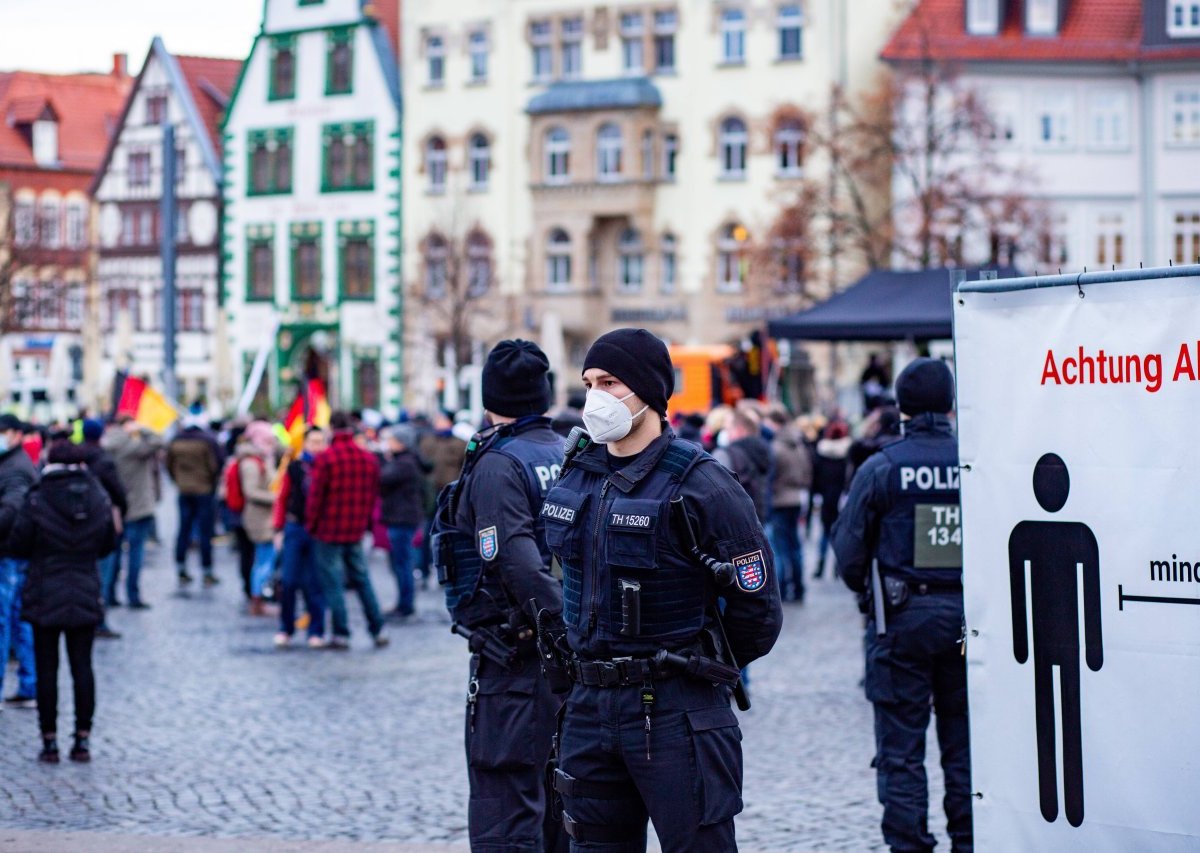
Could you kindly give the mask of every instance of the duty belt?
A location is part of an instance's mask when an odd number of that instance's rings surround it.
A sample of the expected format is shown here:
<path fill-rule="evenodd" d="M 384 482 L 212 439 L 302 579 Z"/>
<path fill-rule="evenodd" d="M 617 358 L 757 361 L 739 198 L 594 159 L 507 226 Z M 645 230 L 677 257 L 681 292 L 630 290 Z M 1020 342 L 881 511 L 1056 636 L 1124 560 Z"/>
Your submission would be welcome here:
<path fill-rule="evenodd" d="M 636 658 L 628 657 L 609 660 L 572 660 L 567 662 L 567 669 L 571 680 L 584 686 L 608 688 L 636 685 L 640 686 L 652 679 L 658 680 L 673 677 L 680 674 L 677 669 L 658 662 L 653 658 Z"/>
<path fill-rule="evenodd" d="M 943 582 L 939 583 L 915 582 L 910 582 L 907 584 L 913 594 L 921 595 L 938 594 L 962 594 L 963 590 L 963 586 L 961 582 Z"/>

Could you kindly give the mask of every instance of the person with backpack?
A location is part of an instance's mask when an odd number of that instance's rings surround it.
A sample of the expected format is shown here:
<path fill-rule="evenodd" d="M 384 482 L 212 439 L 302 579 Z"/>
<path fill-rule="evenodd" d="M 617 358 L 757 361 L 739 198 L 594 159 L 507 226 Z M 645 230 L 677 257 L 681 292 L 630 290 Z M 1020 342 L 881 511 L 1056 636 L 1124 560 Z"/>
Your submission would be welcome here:
<path fill-rule="evenodd" d="M 58 763 L 57 720 L 59 641 L 64 635 L 74 691 L 75 729 L 70 759 L 81 762 L 90 761 L 89 741 L 95 705 L 95 689 L 91 655 L 96 630 L 103 616 L 100 577 L 96 569 L 97 561 L 116 547 L 116 530 L 112 505 L 103 487 L 84 463 L 82 451 L 63 439 L 52 445 L 40 482 L 30 489 L 10 531 L 7 544 L 13 553 L 30 561 L 23 597 L 22 618 L 33 626 L 37 681 L 37 702 L 42 743 L 41 762 Z"/>
<path fill-rule="evenodd" d="M 565 448 L 545 414 L 552 402 L 548 358 L 535 343 L 518 339 L 501 341 L 489 352 L 481 373 L 482 400 L 489 427 L 472 439 L 460 479 L 440 495 L 434 551 L 439 580 L 445 579 L 446 604 L 458 631 L 472 636 L 467 718 L 466 755 L 469 786 L 468 832 L 474 850 L 556 851 L 566 842 L 550 799 L 547 772 L 562 695 L 556 695 L 541 667 L 532 632 L 535 614 L 544 610 L 549 618 L 561 623 L 562 588 L 553 576 L 543 503 L 560 470 Z M 508 652 L 499 657 L 482 652 L 477 640 L 490 636 Z"/>
<path fill-rule="evenodd" d="M 212 586 L 219 582 L 213 571 L 212 541 L 214 533 L 215 494 L 222 469 L 221 455 L 216 441 L 206 429 L 203 418 L 193 415 L 185 419 L 185 428 L 169 443 L 166 462 L 167 472 L 178 488 L 179 528 L 175 546 L 175 560 L 180 585 L 190 584 L 194 578 L 187 572 L 186 560 L 193 533 L 198 533 L 202 568 L 205 586 Z"/>
<path fill-rule="evenodd" d="M 714 450 L 713 455 L 721 464 L 737 475 L 738 480 L 752 501 L 760 523 L 765 523 L 767 519 L 769 498 L 769 480 L 772 466 L 771 447 L 761 436 L 758 422 L 753 414 L 746 409 L 738 408 L 733 413 L 725 430 L 728 440 Z"/>
<path fill-rule="evenodd" d="M 274 455 L 279 445 L 271 425 L 265 421 L 255 420 L 247 426 L 235 450 L 236 465 L 226 486 L 226 500 L 231 506 L 240 505 L 242 526 L 248 539 L 254 544 L 254 560 L 251 571 L 249 612 L 253 615 L 265 615 L 263 591 L 273 571 L 275 558 L 273 512 L 275 501 L 275 493 L 271 486 L 274 470 Z"/>

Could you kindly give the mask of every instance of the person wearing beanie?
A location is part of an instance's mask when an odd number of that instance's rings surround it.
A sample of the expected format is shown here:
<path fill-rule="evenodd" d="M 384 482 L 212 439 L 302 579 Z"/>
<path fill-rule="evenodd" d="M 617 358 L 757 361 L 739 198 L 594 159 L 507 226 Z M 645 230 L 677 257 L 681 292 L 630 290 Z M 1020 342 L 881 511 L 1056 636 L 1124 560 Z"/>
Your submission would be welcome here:
<path fill-rule="evenodd" d="M 634 850 L 645 848 L 649 817 L 665 850 L 736 851 L 734 817 L 741 809 L 741 734 L 730 704 L 731 694 L 746 702 L 738 670 L 769 652 L 780 633 L 782 614 L 772 553 L 752 501 L 731 473 L 695 444 L 678 438 L 665 420 L 675 372 L 666 345 L 645 329 L 618 329 L 598 338 L 585 357 L 582 379 L 587 392 L 583 415 L 591 443 L 575 446 L 542 510 L 548 544 L 563 570 L 564 607 L 559 628 L 542 627 L 545 636 L 561 636 L 556 657 L 572 683 L 561 736 L 556 788 L 563 794 L 563 823 L 574 842 L 583 845 L 601 841 Z M 722 661 L 721 675 L 698 675 L 692 656 Z M 709 641 L 723 620 L 728 645 L 720 651 Z M 679 784 L 700 775 L 704 785 Z M 613 752 L 613 741 L 626 748 Z"/>
<path fill-rule="evenodd" d="M 458 482 L 441 491 L 432 527 L 435 567 L 445 586 L 447 604 L 452 620 L 467 632 L 492 632 L 516 654 L 508 667 L 481 655 L 472 643 L 466 752 L 470 788 L 469 831 L 472 849 L 519 850 L 564 849 L 561 826 L 549 805 L 553 792 L 547 789 L 546 777 L 561 699 L 553 693 L 541 668 L 531 629 L 539 612 L 556 621 L 562 608 L 561 584 L 553 576 L 542 505 L 563 463 L 563 444 L 545 414 L 552 404 L 549 361 L 537 344 L 522 340 L 502 340 L 489 352 L 482 373 L 482 398 L 489 427 L 473 438 Z"/>
<path fill-rule="evenodd" d="M 962 538 L 957 441 L 948 417 L 954 406 L 954 379 L 948 367 L 939 360 L 918 357 L 901 372 L 895 384 L 904 437 L 884 445 L 861 465 L 851 483 L 847 501 L 832 531 L 832 546 L 845 584 L 868 599 L 865 693 L 874 706 L 878 751 L 876 765 L 883 808 L 882 832 L 885 843 L 894 850 L 930 850 L 936 841 L 928 829 L 928 785 L 922 768 L 931 706 L 936 709 L 938 737 L 945 779 L 947 828 L 954 850 L 973 848 L 966 670 L 963 654 Z"/>

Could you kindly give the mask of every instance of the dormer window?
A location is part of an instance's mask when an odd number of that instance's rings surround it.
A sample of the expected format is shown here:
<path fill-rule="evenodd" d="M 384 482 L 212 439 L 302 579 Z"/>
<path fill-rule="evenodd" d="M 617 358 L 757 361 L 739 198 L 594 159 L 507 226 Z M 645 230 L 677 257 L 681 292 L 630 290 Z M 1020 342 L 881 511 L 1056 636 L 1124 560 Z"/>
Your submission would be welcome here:
<path fill-rule="evenodd" d="M 1031 35 L 1057 35 L 1059 25 L 1059 0 L 1026 0 L 1026 32 Z"/>
<path fill-rule="evenodd" d="M 51 118 L 44 117 L 32 123 L 32 145 L 35 162 L 40 166 L 48 167 L 58 165 L 59 157 L 58 132 L 57 121 Z"/>
<path fill-rule="evenodd" d="M 1167 18 L 1167 32 L 1170 37 L 1200 37 L 1200 0 L 1170 0 Z"/>
<path fill-rule="evenodd" d="M 986 36 L 997 35 L 999 31 L 999 0 L 967 0 L 966 9 L 967 13 L 966 26 L 968 34 Z"/>

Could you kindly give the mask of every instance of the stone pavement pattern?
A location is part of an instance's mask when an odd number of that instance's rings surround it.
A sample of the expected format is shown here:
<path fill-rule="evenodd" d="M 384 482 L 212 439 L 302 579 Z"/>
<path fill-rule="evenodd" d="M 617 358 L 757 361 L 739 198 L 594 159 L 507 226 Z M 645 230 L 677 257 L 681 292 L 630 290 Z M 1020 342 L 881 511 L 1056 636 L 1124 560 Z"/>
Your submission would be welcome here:
<path fill-rule="evenodd" d="M 467 659 L 463 640 L 451 635 L 437 589 L 418 594 L 419 618 L 390 628 L 391 648 L 371 649 L 356 597 L 349 596 L 354 648 L 348 653 L 272 648 L 277 619 L 244 615 L 235 561 L 226 546 L 218 548 L 219 588 L 178 592 L 166 547 L 149 551 L 143 586 L 151 611 L 111 610 L 110 621 L 125 637 L 95 645 L 98 704 L 91 765 L 39 765 L 35 711 L 9 709 L 0 714 L 0 849 L 26 851 L 178 850 L 182 853 L 358 850 L 358 844 L 304 844 L 291 841 L 397 842 L 378 849 L 456 851 L 466 849 L 466 787 L 462 735 Z M 881 851 L 874 778 L 872 716 L 861 690 L 861 620 L 845 587 L 828 579 L 812 582 L 806 605 L 785 605 L 785 631 L 772 655 L 752 667 L 752 711 L 740 716 L 745 738 L 745 811 L 738 819 L 738 839 L 743 851 Z M 931 825 L 945 839 L 936 748 L 930 743 Z M 371 558 L 372 576 L 383 607 L 394 603 L 395 587 L 381 552 Z M 72 703 L 65 671 L 60 691 L 60 732 L 70 732 Z M 171 842 L 165 838 L 245 839 L 244 844 Z"/>

